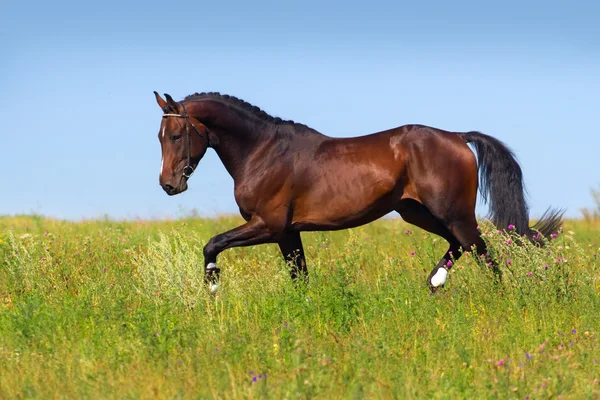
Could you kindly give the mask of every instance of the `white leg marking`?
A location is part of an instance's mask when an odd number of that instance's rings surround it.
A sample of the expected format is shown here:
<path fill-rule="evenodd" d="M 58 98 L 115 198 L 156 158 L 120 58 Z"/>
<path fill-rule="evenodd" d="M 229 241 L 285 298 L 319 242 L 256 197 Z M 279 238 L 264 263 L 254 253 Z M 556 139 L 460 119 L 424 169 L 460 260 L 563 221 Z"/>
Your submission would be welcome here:
<path fill-rule="evenodd" d="M 445 284 L 448 272 L 445 267 L 441 267 L 431 279 L 431 285 L 434 287 L 438 287 Z"/>
<path fill-rule="evenodd" d="M 206 266 L 206 270 L 212 270 L 217 268 L 216 263 L 210 262 L 212 263 L 210 263 Z"/>
<path fill-rule="evenodd" d="M 210 287 L 210 292 L 211 294 L 215 294 L 219 289 L 220 285 L 218 283 L 216 284 L 211 284 Z"/>
<path fill-rule="evenodd" d="M 211 294 L 215 294 L 219 289 L 220 286 L 219 283 L 215 283 L 211 284 L 209 289 Z M 211 263 L 208 264 L 205 269 L 208 271 L 214 270 L 217 269 L 216 263 L 211 262 Z"/>

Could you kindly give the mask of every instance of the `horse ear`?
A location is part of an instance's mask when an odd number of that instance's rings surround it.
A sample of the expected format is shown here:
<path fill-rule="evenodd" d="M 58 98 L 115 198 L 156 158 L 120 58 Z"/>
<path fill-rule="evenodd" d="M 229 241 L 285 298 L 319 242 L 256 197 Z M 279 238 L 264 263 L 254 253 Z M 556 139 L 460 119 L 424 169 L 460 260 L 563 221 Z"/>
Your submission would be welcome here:
<path fill-rule="evenodd" d="M 163 110 L 164 113 L 168 109 L 168 105 L 166 101 L 155 91 L 154 92 L 158 106 Z"/>
<path fill-rule="evenodd" d="M 173 112 L 180 113 L 180 104 L 174 101 L 172 97 L 168 94 L 165 93 L 164 95 L 165 95 L 167 102 L 168 106 Z"/>

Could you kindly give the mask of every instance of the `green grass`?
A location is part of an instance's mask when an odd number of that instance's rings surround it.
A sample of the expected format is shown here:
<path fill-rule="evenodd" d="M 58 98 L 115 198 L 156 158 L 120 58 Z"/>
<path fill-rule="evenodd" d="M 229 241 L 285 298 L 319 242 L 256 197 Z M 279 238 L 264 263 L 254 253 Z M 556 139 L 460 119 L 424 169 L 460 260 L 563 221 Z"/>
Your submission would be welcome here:
<path fill-rule="evenodd" d="M 600 318 L 600 266 L 595 254 L 600 253 L 600 224 L 567 221 L 564 231 L 544 249 L 514 246 L 515 239 L 486 226 L 486 238 L 504 274 L 501 282 L 472 256 L 465 256 L 454 265 L 445 289 L 430 297 L 424 281 L 447 247 L 443 240 L 397 220 L 384 220 L 350 231 L 303 234 L 311 278 L 307 288 L 294 288 L 276 245 L 267 245 L 228 250 L 219 257 L 223 284 L 217 296 L 211 296 L 202 284 L 202 247 L 211 236 L 241 223 L 238 218 L 201 219 L 155 222 L 92 221 L 75 223 L 27 216 L 0 219 L 0 398 L 292 398 L 519 398 L 598 398 L 600 394 Z"/>

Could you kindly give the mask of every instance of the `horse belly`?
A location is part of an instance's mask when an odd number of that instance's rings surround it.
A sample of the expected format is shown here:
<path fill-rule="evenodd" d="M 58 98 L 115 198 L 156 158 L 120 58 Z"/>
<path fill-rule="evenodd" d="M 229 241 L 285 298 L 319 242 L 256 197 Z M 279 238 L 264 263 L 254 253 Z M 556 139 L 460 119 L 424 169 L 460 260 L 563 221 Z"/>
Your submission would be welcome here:
<path fill-rule="evenodd" d="M 370 171 L 361 173 L 343 174 L 325 173 L 311 185 L 308 193 L 298 196 L 294 203 L 293 226 L 306 230 L 328 230 L 343 229 L 361 225 L 377 219 L 393 210 L 402 193 L 402 189 L 396 178 L 387 173 L 383 174 Z"/>

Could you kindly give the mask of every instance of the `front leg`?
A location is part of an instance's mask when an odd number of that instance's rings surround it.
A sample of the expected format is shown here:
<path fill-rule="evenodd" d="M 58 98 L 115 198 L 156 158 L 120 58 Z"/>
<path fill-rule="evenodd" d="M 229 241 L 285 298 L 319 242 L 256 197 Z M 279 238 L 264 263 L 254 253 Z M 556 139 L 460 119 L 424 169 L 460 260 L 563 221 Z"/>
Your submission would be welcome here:
<path fill-rule="evenodd" d="M 308 274 L 303 247 L 300 235 L 300 232 L 287 232 L 282 236 L 278 242 L 281 252 L 284 257 L 286 262 L 290 267 L 290 275 L 295 284 L 301 279 L 304 283 L 308 283 Z"/>
<path fill-rule="evenodd" d="M 211 238 L 204 248 L 205 280 L 210 287 L 213 294 L 218 288 L 218 281 L 220 269 L 218 268 L 216 263 L 217 255 L 228 248 L 245 246 L 275 242 L 274 235 L 267 227 L 261 218 L 254 216 L 247 223 L 224 233 L 215 236 Z"/>

